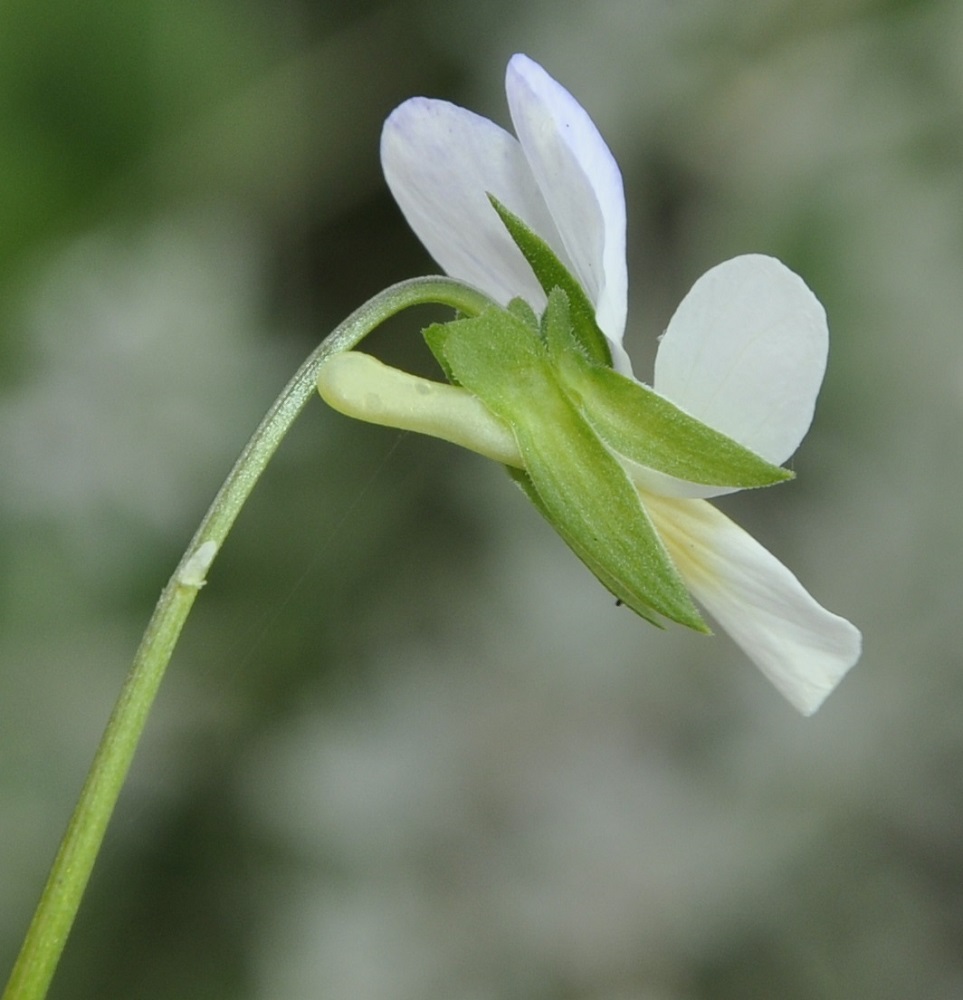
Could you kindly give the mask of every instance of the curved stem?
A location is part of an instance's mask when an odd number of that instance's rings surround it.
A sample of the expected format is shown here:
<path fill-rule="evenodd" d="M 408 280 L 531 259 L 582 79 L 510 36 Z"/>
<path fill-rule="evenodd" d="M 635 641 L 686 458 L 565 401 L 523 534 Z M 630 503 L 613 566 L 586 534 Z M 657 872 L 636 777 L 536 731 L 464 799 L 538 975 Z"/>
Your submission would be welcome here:
<path fill-rule="evenodd" d="M 239 457 L 206 514 L 178 566 L 159 599 L 110 718 L 55 859 L 2 1000 L 41 1000 L 46 994 L 68 936 L 152 704 L 179 635 L 209 567 L 265 466 L 316 388 L 318 369 L 328 356 L 350 349 L 387 318 L 415 304 L 442 304 L 473 316 L 492 303 L 481 293 L 452 279 L 428 277 L 403 282 L 381 292 L 352 314 L 308 357 L 271 407 Z"/>

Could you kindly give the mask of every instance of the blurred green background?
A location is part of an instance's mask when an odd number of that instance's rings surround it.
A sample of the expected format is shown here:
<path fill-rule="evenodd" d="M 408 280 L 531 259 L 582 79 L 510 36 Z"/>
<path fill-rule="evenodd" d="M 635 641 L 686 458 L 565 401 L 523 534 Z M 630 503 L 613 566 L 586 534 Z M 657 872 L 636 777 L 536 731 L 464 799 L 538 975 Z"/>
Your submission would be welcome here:
<path fill-rule="evenodd" d="M 792 567 L 820 600 L 864 629 L 865 657 L 814 720 L 799 719 L 727 638 L 656 630 L 618 608 L 495 466 L 437 442 L 358 425 L 312 404 L 270 468 L 210 576 L 164 686 L 51 997 L 417 1000 L 626 1000 L 963 997 L 963 699 L 959 488 L 963 455 L 963 8 L 956 0 L 574 0 L 570 3 L 154 0 L 11 0 L 0 11 L 0 965 L 9 968 L 98 738 L 156 596 L 241 445 L 299 360 L 349 311 L 390 282 L 434 269 L 386 193 L 376 156 L 381 121 L 413 93 L 445 97 L 508 123 L 501 82 L 509 54 L 523 50 L 543 63 L 589 109 L 622 165 L 628 193 L 631 319 L 627 345 L 643 377 L 674 305 L 706 267 L 745 251 L 773 253 L 802 274 L 827 306 L 833 334 L 830 367 L 813 429 L 795 460 L 796 482 L 722 505 Z M 432 371 L 417 331 L 431 313 L 398 319 L 370 339 L 371 350 L 414 371 Z"/>

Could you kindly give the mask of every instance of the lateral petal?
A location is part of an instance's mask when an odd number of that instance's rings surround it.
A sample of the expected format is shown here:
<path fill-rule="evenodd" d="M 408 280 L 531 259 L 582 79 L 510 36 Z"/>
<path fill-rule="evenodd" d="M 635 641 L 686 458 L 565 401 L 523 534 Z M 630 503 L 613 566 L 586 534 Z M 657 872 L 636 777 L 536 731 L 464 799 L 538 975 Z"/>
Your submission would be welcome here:
<path fill-rule="evenodd" d="M 715 266 L 697 281 L 675 312 L 659 346 L 655 364 L 654 389 L 698 419 L 729 436 L 774 464 L 781 464 L 795 451 L 812 422 L 816 398 L 824 375 L 828 350 L 828 329 L 824 309 L 800 277 L 773 258 L 762 255 L 744 255 Z"/>
<path fill-rule="evenodd" d="M 414 97 L 395 109 L 384 124 L 381 142 L 381 161 L 386 180 L 409 225 L 441 268 L 449 275 L 474 285 L 503 305 L 519 296 L 540 312 L 547 298 L 489 201 L 488 194 L 492 194 L 562 254 L 567 266 L 571 266 L 551 217 L 517 140 L 491 121 L 448 102 Z"/>
<path fill-rule="evenodd" d="M 788 700 L 804 715 L 812 715 L 860 656 L 861 634 L 851 623 L 820 606 L 781 562 L 742 529 L 706 501 L 670 499 L 643 494 L 643 502 L 687 587 Z"/>
<path fill-rule="evenodd" d="M 537 184 L 547 204 L 575 275 L 595 306 L 598 326 L 612 343 L 614 364 L 619 371 L 630 371 L 628 359 L 621 347 L 626 320 L 627 298 L 627 276 L 625 238 L 626 223 L 623 184 L 618 165 L 590 117 L 570 93 L 527 56 L 517 54 L 509 62 L 506 77 L 506 92 L 515 129 Z M 545 234 L 535 225 L 531 227 L 541 235 Z"/>

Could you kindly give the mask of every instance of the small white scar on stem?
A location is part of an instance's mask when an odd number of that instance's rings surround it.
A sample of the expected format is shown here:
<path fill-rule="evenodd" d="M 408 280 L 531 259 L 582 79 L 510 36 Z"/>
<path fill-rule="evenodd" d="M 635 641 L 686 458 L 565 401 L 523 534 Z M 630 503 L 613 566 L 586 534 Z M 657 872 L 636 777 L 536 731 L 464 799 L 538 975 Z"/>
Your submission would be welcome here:
<path fill-rule="evenodd" d="M 218 543 L 213 540 L 207 540 L 196 549 L 187 560 L 177 575 L 177 583 L 183 586 L 199 589 L 206 584 L 206 574 L 215 557 L 218 550 Z"/>

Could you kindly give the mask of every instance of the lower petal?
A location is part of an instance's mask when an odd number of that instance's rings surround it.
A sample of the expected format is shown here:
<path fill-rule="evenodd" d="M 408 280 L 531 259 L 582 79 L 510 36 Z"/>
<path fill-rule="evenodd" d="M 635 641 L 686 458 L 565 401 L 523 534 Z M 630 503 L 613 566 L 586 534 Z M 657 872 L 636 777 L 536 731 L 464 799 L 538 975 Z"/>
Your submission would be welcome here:
<path fill-rule="evenodd" d="M 784 565 L 746 532 L 704 500 L 674 499 L 643 494 L 644 503 L 676 566 L 691 592 L 793 705 L 806 716 L 814 713 L 860 656 L 861 634 L 851 623 L 821 607 Z"/>

